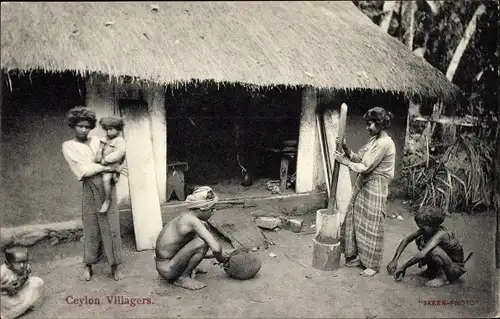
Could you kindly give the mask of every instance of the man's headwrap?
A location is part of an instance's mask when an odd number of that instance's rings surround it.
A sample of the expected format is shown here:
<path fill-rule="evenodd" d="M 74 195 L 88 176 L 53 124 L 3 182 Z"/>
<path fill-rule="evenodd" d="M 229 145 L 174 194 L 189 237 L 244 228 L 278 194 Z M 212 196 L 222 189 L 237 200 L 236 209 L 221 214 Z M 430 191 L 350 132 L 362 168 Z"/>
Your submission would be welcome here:
<path fill-rule="evenodd" d="M 218 202 L 219 198 L 215 194 L 211 188 L 207 186 L 203 186 L 195 189 L 193 193 L 186 198 L 187 208 L 190 209 L 195 209 L 206 210 L 210 209 Z"/>

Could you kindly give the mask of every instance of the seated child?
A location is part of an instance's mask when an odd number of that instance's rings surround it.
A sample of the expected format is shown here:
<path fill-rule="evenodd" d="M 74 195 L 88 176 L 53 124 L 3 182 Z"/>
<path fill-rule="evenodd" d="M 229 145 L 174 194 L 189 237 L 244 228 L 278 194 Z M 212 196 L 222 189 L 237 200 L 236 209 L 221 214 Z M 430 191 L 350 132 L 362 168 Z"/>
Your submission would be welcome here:
<path fill-rule="evenodd" d="M 427 286 L 434 287 L 439 287 L 455 281 L 463 275 L 466 271 L 464 267 L 466 262 L 472 254 L 471 252 L 464 262 L 464 255 L 462 247 L 458 240 L 453 233 L 440 225 L 444 222 L 446 215 L 442 208 L 433 207 L 419 210 L 416 214 L 414 219 L 419 229 L 405 238 L 400 244 L 393 259 L 387 266 L 387 270 L 390 275 L 394 275 L 395 280 L 399 281 L 404 277 L 406 269 L 418 263 L 420 266 L 427 265 L 427 270 L 420 274 L 431 279 L 425 285 Z M 414 240 L 419 250 L 417 254 L 399 268 L 397 265 L 398 259 L 408 244 Z"/>
<path fill-rule="evenodd" d="M 6 262 L 0 266 L 1 288 L 1 299 L 0 304 L 1 308 L 0 315 L 1 319 L 10 319 L 18 317 L 34 306 L 36 301 L 40 299 L 42 287 L 44 283 L 42 279 L 38 277 L 30 277 L 31 270 L 28 261 L 28 250 L 23 247 L 12 247 L 5 250 L 5 254 Z"/>
<path fill-rule="evenodd" d="M 104 117 L 98 122 L 106 132 L 106 137 L 101 138 L 101 143 L 96 155 L 95 161 L 104 166 L 109 166 L 118 170 L 123 163 L 125 158 L 126 147 L 125 140 L 120 135 L 123 129 L 124 123 L 122 119 L 118 117 Z M 109 208 L 111 197 L 111 182 L 116 184 L 119 180 L 120 174 L 117 170 L 117 172 L 106 172 L 102 174 L 105 195 L 105 199 L 99 211 L 101 213 L 106 213 Z"/>

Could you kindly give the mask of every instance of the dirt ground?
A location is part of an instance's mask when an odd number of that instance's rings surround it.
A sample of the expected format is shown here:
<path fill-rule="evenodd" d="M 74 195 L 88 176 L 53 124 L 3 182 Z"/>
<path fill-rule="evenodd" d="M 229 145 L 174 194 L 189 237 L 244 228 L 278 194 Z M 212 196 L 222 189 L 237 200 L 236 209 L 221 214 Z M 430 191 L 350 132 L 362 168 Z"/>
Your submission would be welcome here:
<path fill-rule="evenodd" d="M 81 270 L 81 243 L 41 246 L 33 250 L 33 273 L 44 278 L 46 285 L 46 301 L 37 309 L 25 315 L 24 318 L 112 318 L 178 317 L 185 318 L 208 317 L 261 317 L 271 318 L 300 317 L 401 318 L 457 318 L 490 317 L 495 306 L 495 299 L 493 283 L 494 269 L 494 214 L 488 213 L 477 216 L 451 215 L 444 225 L 454 230 L 462 242 L 466 253 L 475 252 L 467 264 L 468 271 L 457 284 L 436 289 L 423 286 L 424 281 L 414 274 L 420 270 L 415 266 L 408 270 L 403 282 L 397 283 L 384 270 L 371 279 L 359 276 L 360 270 L 342 267 L 334 272 L 322 272 L 312 268 L 312 237 L 310 225 L 314 215 L 306 216 L 306 224 L 301 235 L 284 230 L 265 233 L 276 244 L 265 251 L 259 252 L 262 262 L 262 269 L 254 279 L 245 282 L 230 279 L 221 268 L 203 260 L 202 266 L 209 272 L 198 277 L 209 286 L 199 291 L 189 291 L 170 285 L 159 277 L 155 269 L 152 251 L 136 252 L 132 239 L 124 239 L 124 271 L 127 277 L 117 284 L 109 276 L 109 268 L 104 264 L 96 265 L 93 281 L 85 284 L 78 280 Z M 400 202 L 389 202 L 388 213 L 401 212 L 405 220 L 387 219 L 384 266 L 390 261 L 400 240 L 414 228 L 413 221 Z M 150 298 L 151 303 L 132 306 L 128 304 L 109 304 L 107 296 L 124 296 L 122 303 L 126 303 L 125 298 Z M 97 298 L 101 304 L 71 304 L 71 300 L 80 298 Z M 404 262 L 417 250 L 412 243 L 402 257 Z M 432 305 L 438 301 L 445 301 L 448 305 Z M 457 300 L 461 305 L 449 304 Z M 270 257 L 271 251 L 277 257 Z"/>

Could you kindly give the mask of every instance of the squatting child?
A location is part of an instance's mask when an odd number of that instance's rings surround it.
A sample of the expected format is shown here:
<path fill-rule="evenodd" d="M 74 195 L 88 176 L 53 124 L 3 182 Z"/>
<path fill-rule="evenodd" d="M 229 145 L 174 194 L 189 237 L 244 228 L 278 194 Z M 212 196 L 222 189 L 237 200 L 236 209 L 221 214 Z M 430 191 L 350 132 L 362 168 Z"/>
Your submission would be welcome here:
<path fill-rule="evenodd" d="M 109 166 L 118 170 L 125 160 L 126 146 L 124 138 L 119 134 L 123 131 L 124 123 L 123 119 L 119 117 L 105 117 L 100 119 L 99 123 L 102 129 L 106 131 L 106 136 L 102 138 L 98 151 L 97 150 L 95 161 L 104 166 Z M 119 180 L 121 174 L 117 171 L 115 172 L 104 172 L 102 175 L 104 187 L 105 199 L 99 211 L 101 213 L 105 213 L 109 208 L 111 197 L 111 191 L 112 183 L 116 184 Z"/>
<path fill-rule="evenodd" d="M 465 264 L 472 254 L 471 252 L 464 262 L 464 256 L 463 249 L 455 234 L 441 225 L 444 221 L 446 217 L 446 213 L 440 207 L 421 208 L 416 214 L 414 219 L 419 229 L 413 233 L 409 235 L 402 241 L 397 249 L 393 259 L 387 266 L 387 270 L 391 276 L 393 274 L 396 281 L 400 281 L 404 277 L 406 269 L 418 263 L 421 267 L 426 265 L 427 269 L 419 275 L 430 278 L 425 286 L 438 287 L 448 284 L 457 280 L 466 272 Z M 416 255 L 401 266 L 397 265 L 399 258 L 406 247 L 411 241 L 415 241 L 419 251 Z"/>

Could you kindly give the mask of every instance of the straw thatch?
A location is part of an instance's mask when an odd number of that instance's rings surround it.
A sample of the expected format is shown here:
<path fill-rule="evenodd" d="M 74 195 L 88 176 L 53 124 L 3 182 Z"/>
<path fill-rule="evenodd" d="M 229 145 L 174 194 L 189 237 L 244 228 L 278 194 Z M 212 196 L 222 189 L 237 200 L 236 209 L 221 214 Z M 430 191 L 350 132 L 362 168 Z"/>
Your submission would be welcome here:
<path fill-rule="evenodd" d="M 448 81 L 443 74 L 405 48 L 403 44 L 385 34 L 350 2 L 163 2 L 149 3 L 141 2 L 121 3 L 117 2 L 53 3 L 1 3 L 1 66 L 5 71 L 42 69 L 53 72 L 72 70 L 81 73 L 99 72 L 115 76 L 130 76 L 159 83 L 180 83 L 192 80 L 241 83 L 260 86 L 283 85 L 344 89 L 367 89 L 402 92 L 408 95 L 447 98 L 457 95 L 457 88 Z"/>

